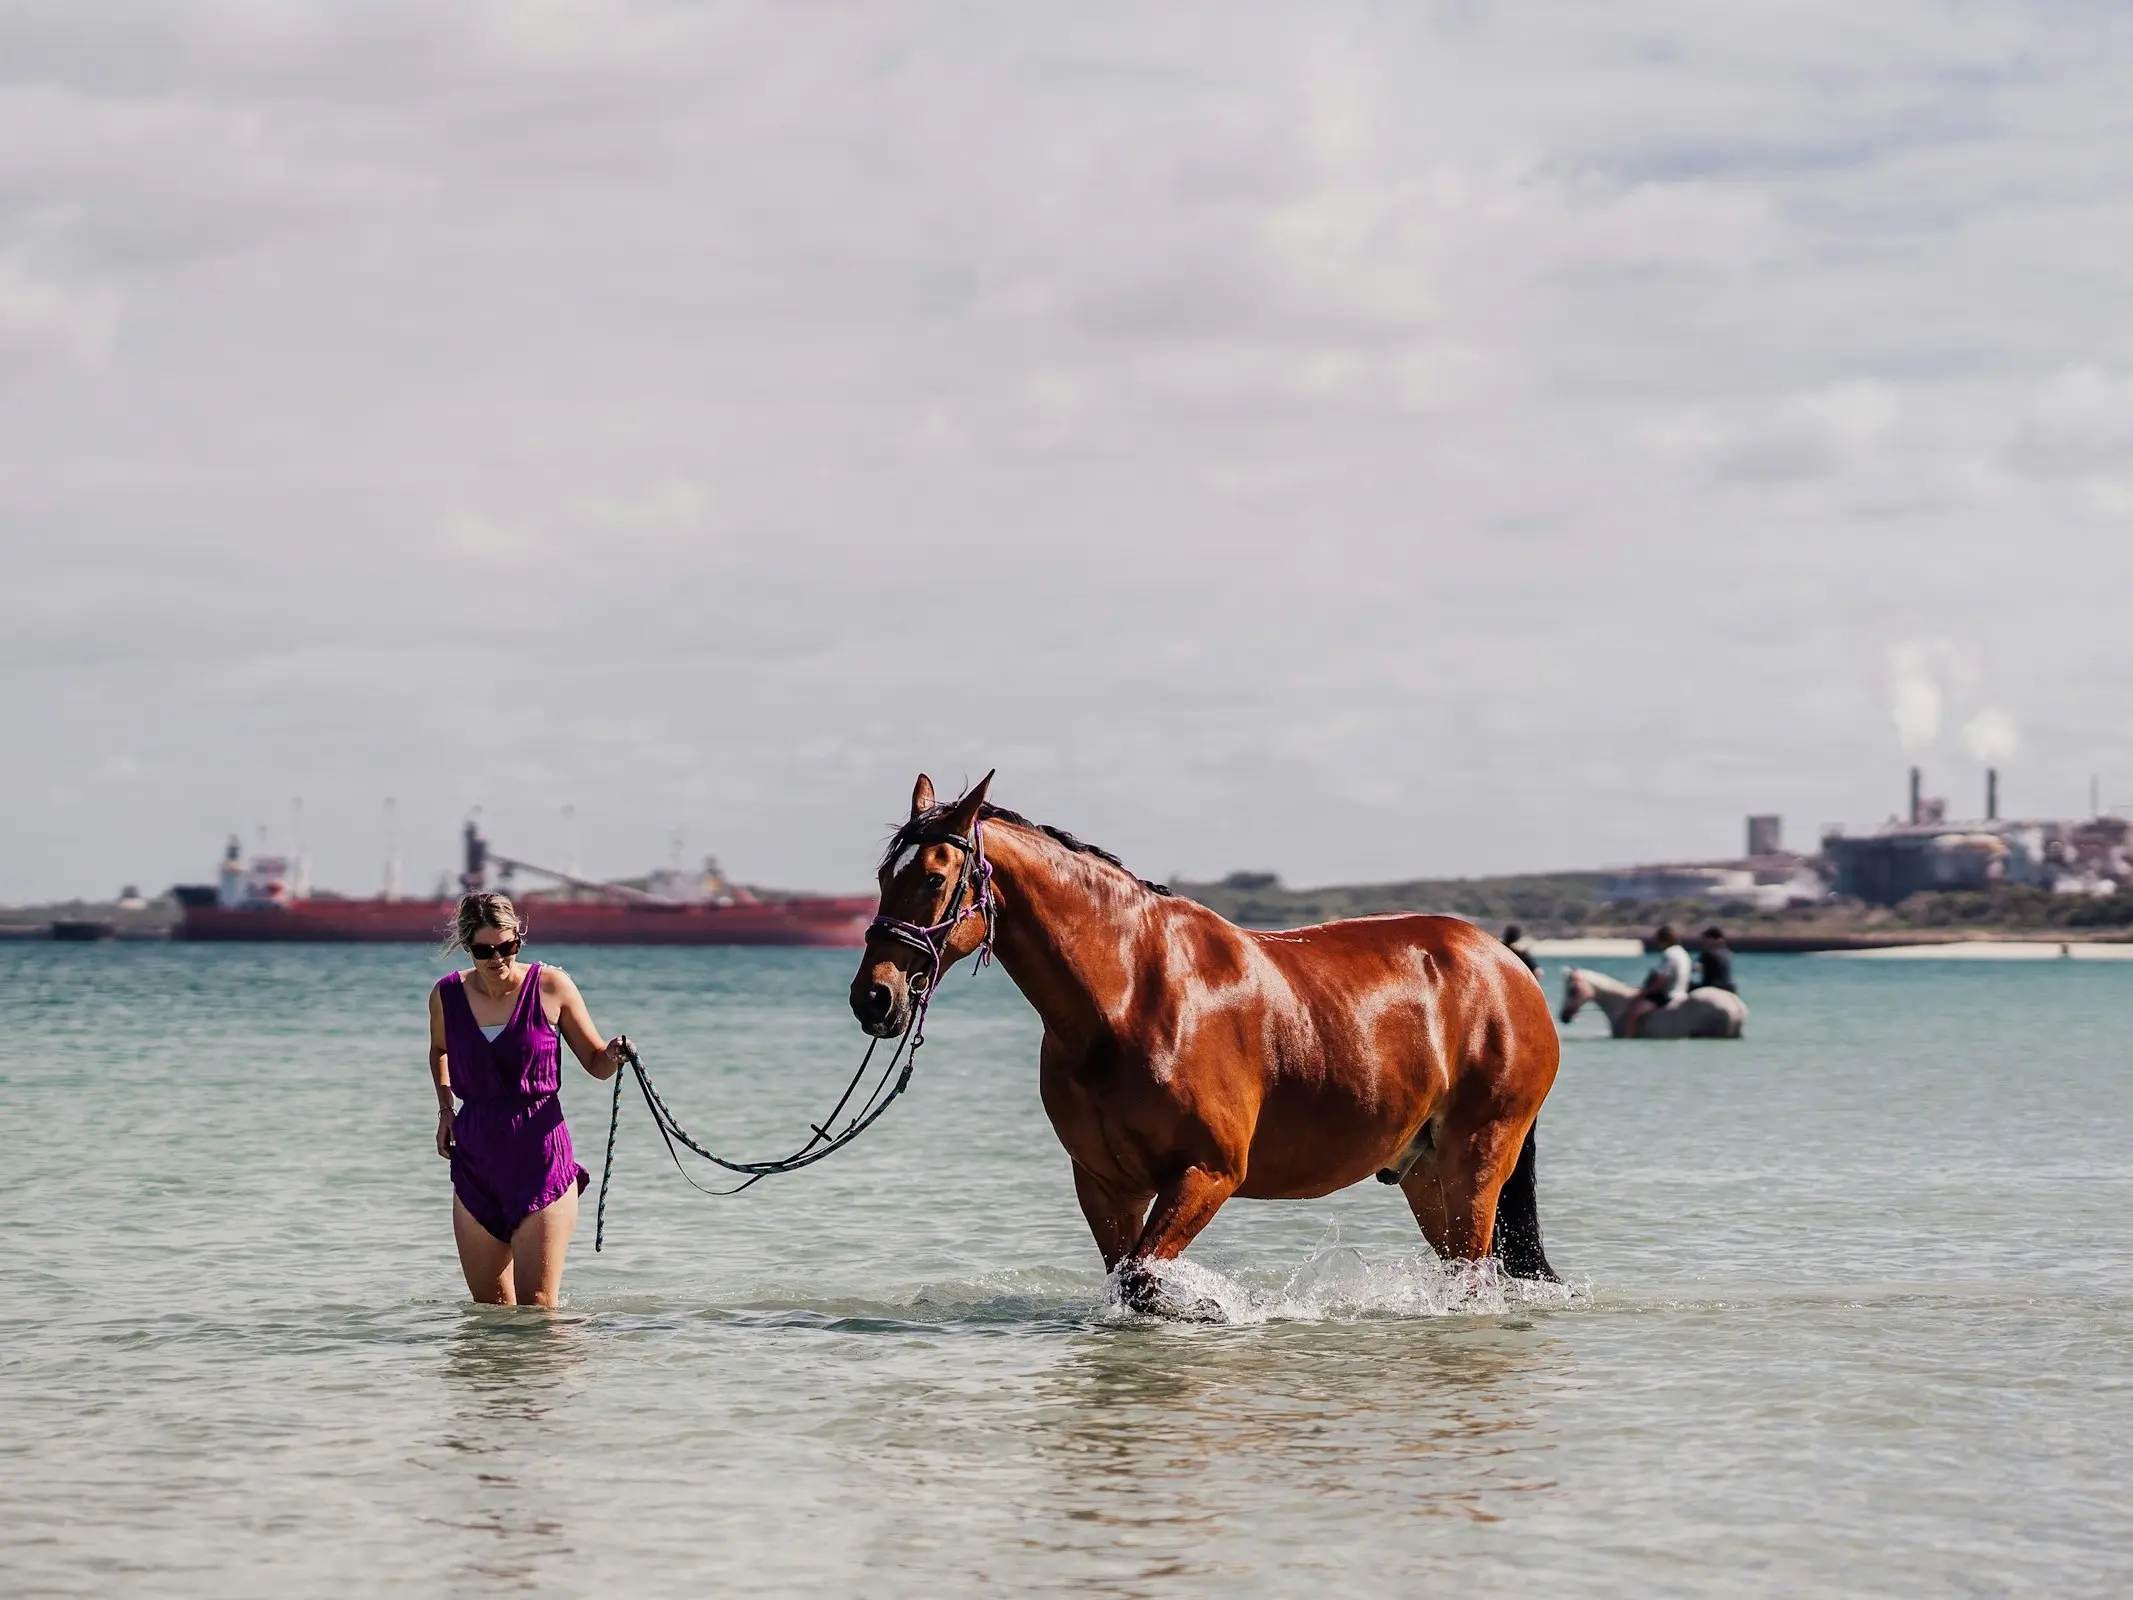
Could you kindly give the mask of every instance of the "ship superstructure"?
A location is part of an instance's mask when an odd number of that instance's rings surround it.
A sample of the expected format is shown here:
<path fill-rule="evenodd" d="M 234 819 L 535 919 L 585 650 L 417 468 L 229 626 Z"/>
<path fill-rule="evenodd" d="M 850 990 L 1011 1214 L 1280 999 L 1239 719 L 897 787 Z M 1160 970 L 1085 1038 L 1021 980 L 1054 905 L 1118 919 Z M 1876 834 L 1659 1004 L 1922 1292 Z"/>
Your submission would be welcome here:
<path fill-rule="evenodd" d="M 729 882 L 710 857 L 699 873 L 672 866 L 649 873 L 644 886 L 601 880 L 494 852 L 475 821 L 465 824 L 461 891 L 496 889 L 511 895 L 526 924 L 529 938 L 546 944 L 735 945 L 857 946 L 876 907 L 873 897 L 766 896 Z M 239 839 L 231 836 L 214 884 L 175 886 L 182 913 L 173 937 L 190 940 L 291 942 L 442 942 L 457 908 L 454 898 L 404 899 L 395 895 L 397 871 L 388 870 L 386 892 L 371 900 L 310 893 L 302 858 L 260 852 L 245 860 Z M 518 890 L 520 874 L 544 880 L 549 886 Z"/>

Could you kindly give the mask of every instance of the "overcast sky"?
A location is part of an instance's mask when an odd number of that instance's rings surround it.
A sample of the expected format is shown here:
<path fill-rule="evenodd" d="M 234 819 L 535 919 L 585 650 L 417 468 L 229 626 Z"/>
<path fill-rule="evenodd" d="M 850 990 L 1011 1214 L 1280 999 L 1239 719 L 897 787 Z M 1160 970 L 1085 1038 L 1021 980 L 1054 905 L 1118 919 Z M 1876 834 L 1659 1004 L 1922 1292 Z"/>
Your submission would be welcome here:
<path fill-rule="evenodd" d="M 997 799 L 1110 846 L 1148 875 L 1276 868 L 1294 883 L 1585 865 L 1737 851 L 1745 812 L 1782 811 L 1790 843 L 1889 814 L 1913 753 L 1960 810 L 1978 809 L 1979 756 L 2000 756 L 2009 808 L 2044 815 L 2133 800 L 2133 13 L 2111 4 L 1141 5 L 191 4 L 0 0 L 0 896 L 21 899 L 206 878 L 229 829 L 288 837 L 293 796 L 323 884 L 375 890 L 383 797 L 397 797 L 410 882 L 432 884 L 471 805 L 515 854 L 579 856 L 605 874 L 712 850 L 747 881 L 857 887 L 922 767 L 946 787 L 998 766 Z"/>

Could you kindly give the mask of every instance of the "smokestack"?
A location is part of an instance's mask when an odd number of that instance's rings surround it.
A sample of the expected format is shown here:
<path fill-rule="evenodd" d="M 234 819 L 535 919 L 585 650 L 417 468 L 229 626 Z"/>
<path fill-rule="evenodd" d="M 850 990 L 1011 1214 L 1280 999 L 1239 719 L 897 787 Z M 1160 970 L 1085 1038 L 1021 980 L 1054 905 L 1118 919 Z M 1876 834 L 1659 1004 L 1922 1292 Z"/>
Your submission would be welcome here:
<path fill-rule="evenodd" d="M 1919 767 L 1914 766 L 1909 769 L 1909 820 L 1912 825 L 1917 825 L 1921 819 L 1921 805 L 1922 775 Z"/>
<path fill-rule="evenodd" d="M 485 891 L 488 886 L 487 843 L 474 816 L 469 816 L 464 828 L 465 869 L 461 878 L 463 890 L 468 893 Z"/>
<path fill-rule="evenodd" d="M 380 898 L 391 903 L 402 898 L 402 866 L 397 844 L 396 803 L 395 798 L 387 797 L 383 803 L 384 826 L 386 851 Z"/>
<path fill-rule="evenodd" d="M 1985 817 L 1987 821 L 1998 821 L 1998 776 L 1996 768 L 1988 768 L 1986 774 L 1986 790 Z"/>

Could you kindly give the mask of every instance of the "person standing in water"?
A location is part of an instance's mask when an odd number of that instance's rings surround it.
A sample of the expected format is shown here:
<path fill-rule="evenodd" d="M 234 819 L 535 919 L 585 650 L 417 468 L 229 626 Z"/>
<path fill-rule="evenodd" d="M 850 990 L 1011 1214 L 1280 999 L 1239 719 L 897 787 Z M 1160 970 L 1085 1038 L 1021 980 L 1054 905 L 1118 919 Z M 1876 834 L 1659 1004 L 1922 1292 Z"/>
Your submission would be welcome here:
<path fill-rule="evenodd" d="M 452 946 L 471 955 L 471 968 L 446 974 L 429 993 L 430 1069 L 438 1102 L 437 1152 L 451 1163 L 454 1229 L 461 1266 L 472 1297 L 477 1303 L 557 1306 L 564 1261 L 588 1173 L 577 1162 L 558 1098 L 562 1040 L 594 1079 L 607 1080 L 620 1070 L 626 1035 L 602 1044 L 578 988 L 560 968 L 517 962 L 525 927 L 508 897 L 493 892 L 463 895 L 451 931 Z"/>

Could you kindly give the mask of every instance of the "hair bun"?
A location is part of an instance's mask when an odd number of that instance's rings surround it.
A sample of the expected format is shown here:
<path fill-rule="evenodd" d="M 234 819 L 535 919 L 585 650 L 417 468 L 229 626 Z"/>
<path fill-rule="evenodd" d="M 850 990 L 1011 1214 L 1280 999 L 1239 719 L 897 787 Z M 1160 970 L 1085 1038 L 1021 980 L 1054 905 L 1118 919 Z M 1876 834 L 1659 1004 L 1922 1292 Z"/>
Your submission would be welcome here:
<path fill-rule="evenodd" d="M 481 929 L 492 926 L 509 930 L 516 936 L 523 937 L 527 926 L 510 898 L 499 892 L 481 891 L 463 894 L 459 900 L 453 920 L 445 931 L 447 950 L 468 949 Z"/>

